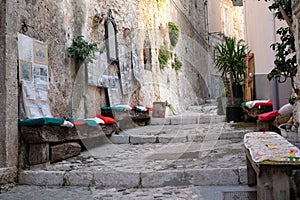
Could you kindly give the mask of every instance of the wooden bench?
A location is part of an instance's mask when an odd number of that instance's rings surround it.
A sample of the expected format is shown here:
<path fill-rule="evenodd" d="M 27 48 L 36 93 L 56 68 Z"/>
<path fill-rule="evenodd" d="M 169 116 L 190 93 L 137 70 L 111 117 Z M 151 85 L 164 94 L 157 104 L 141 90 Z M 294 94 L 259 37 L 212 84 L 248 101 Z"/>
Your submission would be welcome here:
<path fill-rule="evenodd" d="M 253 132 L 245 135 L 244 140 L 245 150 L 247 162 L 247 169 L 248 185 L 251 186 L 257 185 L 257 199 L 262 200 L 291 200 L 291 193 L 292 185 L 291 176 L 294 169 L 300 169 L 300 150 L 278 134 L 274 132 Z"/>

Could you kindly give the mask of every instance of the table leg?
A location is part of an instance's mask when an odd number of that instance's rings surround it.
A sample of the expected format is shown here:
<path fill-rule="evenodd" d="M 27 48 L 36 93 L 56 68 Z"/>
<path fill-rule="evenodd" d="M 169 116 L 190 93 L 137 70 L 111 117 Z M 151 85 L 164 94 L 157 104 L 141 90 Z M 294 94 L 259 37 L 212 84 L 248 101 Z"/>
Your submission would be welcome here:
<path fill-rule="evenodd" d="M 290 180 L 288 174 L 290 170 L 287 167 L 283 166 L 276 166 L 260 165 L 260 174 L 257 175 L 257 199 L 262 200 L 290 200 Z"/>
<path fill-rule="evenodd" d="M 250 162 L 248 157 L 246 155 L 247 167 L 247 174 L 248 184 L 249 186 L 253 186 L 257 184 L 256 172 L 255 171 L 253 168 L 254 167 L 250 164 L 252 163 Z"/>

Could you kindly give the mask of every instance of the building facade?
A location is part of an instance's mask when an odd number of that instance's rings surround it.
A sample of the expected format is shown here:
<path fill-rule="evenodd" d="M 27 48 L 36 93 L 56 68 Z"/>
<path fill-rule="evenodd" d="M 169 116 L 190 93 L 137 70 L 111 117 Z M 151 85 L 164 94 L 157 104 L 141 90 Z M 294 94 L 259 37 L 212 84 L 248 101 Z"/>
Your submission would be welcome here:
<path fill-rule="evenodd" d="M 33 0 L 9 1 L 5 0 L 0 2 L 0 61 L 1 75 L 0 92 L 1 96 L 0 111 L 0 184 L 16 181 L 19 164 L 19 154 L 22 150 L 18 148 L 21 140 L 18 130 L 20 89 L 18 64 L 18 33 L 19 33 L 42 42 L 48 46 L 48 74 L 49 88 L 48 99 L 52 115 L 56 117 L 63 117 L 86 118 L 93 117 L 100 112 L 100 107 L 117 104 L 122 104 L 152 106 L 153 101 L 167 101 L 172 104 L 176 111 L 180 112 L 190 105 L 198 104 L 209 97 L 209 74 L 206 32 L 206 22 L 205 1 L 171 0 L 145 0 L 141 1 L 109 0 L 104 1 L 84 0 Z M 81 35 L 88 42 L 97 44 L 99 50 L 96 54 L 94 62 L 87 64 L 77 64 L 73 58 L 68 57 L 68 49 L 72 44 L 74 39 Z M 116 38 L 111 47 L 117 46 L 115 53 L 117 57 L 116 61 L 109 62 L 107 41 L 111 36 Z M 170 43 L 170 22 L 179 29 L 179 37 L 176 45 Z M 161 49 L 166 50 L 171 56 L 163 70 L 159 58 Z M 103 84 L 105 77 L 116 77 L 117 85 L 113 90 Z M 104 25 L 109 16 L 114 22 L 113 31 L 118 34 L 109 35 L 110 28 Z M 179 69 L 172 66 L 176 58 L 181 64 Z"/>

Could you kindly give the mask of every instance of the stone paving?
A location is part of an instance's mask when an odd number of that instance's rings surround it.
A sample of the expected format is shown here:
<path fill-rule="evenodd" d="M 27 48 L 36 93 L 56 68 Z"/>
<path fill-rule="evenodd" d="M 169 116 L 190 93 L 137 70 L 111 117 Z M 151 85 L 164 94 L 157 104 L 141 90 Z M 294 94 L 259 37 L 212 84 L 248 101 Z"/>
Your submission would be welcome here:
<path fill-rule="evenodd" d="M 242 146 L 243 134 L 255 130 L 255 123 L 224 123 L 221 116 L 215 116 L 215 107 L 201 108 L 201 113 L 188 112 L 181 115 L 163 119 L 152 119 L 152 125 L 123 131 L 118 135 L 108 138 L 104 141 L 88 141 L 82 142 L 88 150 L 75 157 L 61 162 L 55 163 L 43 170 L 23 170 L 19 176 L 19 183 L 26 185 L 31 185 L 33 190 L 37 192 L 44 190 L 50 193 L 57 190 L 62 195 L 71 195 L 72 191 L 82 192 L 82 194 L 93 199 L 208 199 L 199 193 L 212 194 L 214 190 L 219 194 L 209 199 L 221 199 L 222 192 L 225 187 L 232 186 L 231 190 L 243 187 L 250 189 L 245 186 L 247 182 L 245 157 Z M 30 190 L 31 186 L 20 186 L 0 195 L 0 199 L 5 198 L 9 199 L 9 195 L 15 195 L 16 199 L 21 190 Z M 80 190 L 74 189 L 79 186 Z"/>
<path fill-rule="evenodd" d="M 22 200 L 26 199 L 35 200 L 51 200 L 55 199 L 60 200 L 81 200 L 85 199 L 92 200 L 159 200 L 169 199 L 176 200 L 223 200 L 236 199 L 247 200 L 252 198 L 243 198 L 243 195 L 247 197 L 247 193 L 245 195 L 245 191 L 252 192 L 256 190 L 255 188 L 250 188 L 246 186 L 186 186 L 151 188 L 129 188 L 131 189 L 122 188 L 77 187 L 76 187 L 30 186 L 18 186 L 13 188 L 6 193 L 0 194 L 0 200 Z M 240 191 L 244 193 L 244 195 L 235 194 L 234 198 L 224 198 L 226 193 L 235 193 Z"/>

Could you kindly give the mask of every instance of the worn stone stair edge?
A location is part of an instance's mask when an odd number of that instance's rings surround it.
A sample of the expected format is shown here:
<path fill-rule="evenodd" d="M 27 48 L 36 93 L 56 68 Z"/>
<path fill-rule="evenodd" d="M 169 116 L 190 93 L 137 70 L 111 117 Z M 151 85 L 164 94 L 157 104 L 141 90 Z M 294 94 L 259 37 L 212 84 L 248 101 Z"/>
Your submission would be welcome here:
<path fill-rule="evenodd" d="M 219 122 L 225 122 L 226 118 L 225 116 L 213 115 L 202 115 L 199 114 L 195 115 L 190 115 L 192 116 L 186 115 L 182 115 L 164 118 L 151 118 L 150 123 L 150 125 L 169 125 L 188 124 L 202 124 L 212 122 L 216 123 Z"/>
<path fill-rule="evenodd" d="M 246 185 L 247 183 L 246 167 L 240 167 L 236 168 L 221 168 L 197 169 L 177 170 L 155 171 L 136 172 L 120 171 L 67 171 L 69 172 L 61 171 L 53 171 L 37 170 L 39 171 L 24 170 L 19 173 L 19 184 L 27 185 L 48 186 L 90 186 L 113 187 L 124 187 L 128 188 L 141 187 L 153 187 L 176 186 L 181 186 L 194 185 L 205 186 L 242 185 Z"/>
<path fill-rule="evenodd" d="M 157 143 L 174 143 L 195 142 L 200 142 L 196 139 L 202 137 L 203 137 L 204 139 L 205 135 L 198 136 L 193 135 L 189 136 L 190 135 L 176 136 L 165 136 L 145 135 L 125 135 L 119 134 L 121 135 L 114 135 L 109 138 L 112 143 L 115 144 L 136 144 Z M 238 130 L 236 131 L 226 131 L 222 133 L 219 137 L 219 139 L 242 139 L 246 133 L 254 131 L 252 130 Z"/>

